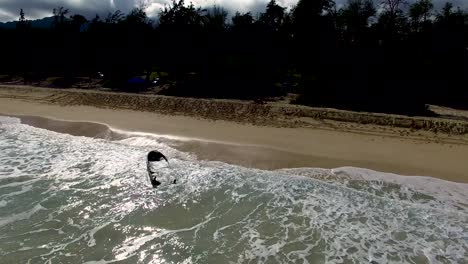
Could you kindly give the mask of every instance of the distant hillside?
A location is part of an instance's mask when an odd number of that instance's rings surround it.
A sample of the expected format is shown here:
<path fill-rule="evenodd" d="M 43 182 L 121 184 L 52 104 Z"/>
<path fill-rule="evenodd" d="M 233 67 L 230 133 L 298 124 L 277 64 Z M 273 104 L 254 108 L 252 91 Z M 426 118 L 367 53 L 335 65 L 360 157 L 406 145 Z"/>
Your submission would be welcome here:
<path fill-rule="evenodd" d="M 40 19 L 30 21 L 33 28 L 41 28 L 46 29 L 50 28 L 54 20 L 53 16 Z M 18 21 L 11 21 L 13 22 L 8 22 L 4 23 L 0 22 L 0 28 L 8 29 L 12 29 L 16 28 L 16 25 Z"/>

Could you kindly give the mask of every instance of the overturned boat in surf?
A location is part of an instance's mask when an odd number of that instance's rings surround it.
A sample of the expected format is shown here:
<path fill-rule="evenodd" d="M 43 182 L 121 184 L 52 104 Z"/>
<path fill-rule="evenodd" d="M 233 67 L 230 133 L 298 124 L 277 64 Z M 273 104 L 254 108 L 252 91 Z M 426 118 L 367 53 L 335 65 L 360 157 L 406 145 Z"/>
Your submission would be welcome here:
<path fill-rule="evenodd" d="M 147 169 L 149 178 L 152 185 L 155 188 L 163 184 L 168 184 L 166 183 L 175 184 L 177 179 L 173 179 L 168 175 L 164 175 L 163 171 L 169 167 L 169 162 L 165 155 L 158 151 L 153 150 L 148 153 L 147 158 Z"/>

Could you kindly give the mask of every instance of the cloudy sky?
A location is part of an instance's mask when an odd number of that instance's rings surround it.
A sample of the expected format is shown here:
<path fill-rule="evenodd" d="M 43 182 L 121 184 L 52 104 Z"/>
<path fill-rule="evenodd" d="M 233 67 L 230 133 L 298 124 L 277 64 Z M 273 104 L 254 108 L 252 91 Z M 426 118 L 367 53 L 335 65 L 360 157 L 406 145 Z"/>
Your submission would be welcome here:
<path fill-rule="evenodd" d="M 23 8 L 28 19 L 34 19 L 51 16 L 53 8 L 63 6 L 71 10 L 71 14 L 79 13 L 91 18 L 97 13 L 102 15 L 117 10 L 125 12 L 136 6 L 142 0 L 0 0 L 0 22 L 17 20 L 19 15 L 19 9 Z M 263 10 L 269 0 L 193 0 L 192 2 L 197 6 L 211 6 L 215 4 L 219 4 L 232 12 L 239 11 L 250 11 L 257 12 Z M 145 0 L 149 2 L 147 12 L 150 16 L 155 16 L 164 5 L 170 2 L 170 0 Z M 298 0 L 276 0 L 281 6 L 293 6 Z M 451 0 L 457 6 L 468 7 L 468 0 Z M 446 0 L 432 0 L 436 3 L 436 7 Z M 347 0 L 335 0 L 339 5 Z M 187 4 L 191 0 L 186 0 Z M 377 2 L 381 0 L 373 0 Z"/>

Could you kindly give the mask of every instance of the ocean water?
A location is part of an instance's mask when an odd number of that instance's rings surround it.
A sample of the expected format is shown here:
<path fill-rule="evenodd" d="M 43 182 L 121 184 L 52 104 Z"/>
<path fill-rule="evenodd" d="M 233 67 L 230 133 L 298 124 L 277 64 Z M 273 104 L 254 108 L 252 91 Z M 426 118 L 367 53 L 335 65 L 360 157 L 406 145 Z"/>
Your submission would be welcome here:
<path fill-rule="evenodd" d="M 0 117 L 0 263 L 265 263 L 468 263 L 468 186 L 426 177 L 408 177 L 354 168 L 320 169 L 308 168 L 265 171 L 240 167 L 218 162 L 197 160 L 195 155 L 178 151 L 164 138 L 129 133 L 119 139 L 101 139 L 66 135 L 24 125 L 16 118 Z M 151 188 L 146 169 L 146 153 L 154 149 L 160 150 L 170 158 L 170 166 L 161 171 L 163 177 L 176 177 L 179 184 L 166 184 L 157 189 Z"/>

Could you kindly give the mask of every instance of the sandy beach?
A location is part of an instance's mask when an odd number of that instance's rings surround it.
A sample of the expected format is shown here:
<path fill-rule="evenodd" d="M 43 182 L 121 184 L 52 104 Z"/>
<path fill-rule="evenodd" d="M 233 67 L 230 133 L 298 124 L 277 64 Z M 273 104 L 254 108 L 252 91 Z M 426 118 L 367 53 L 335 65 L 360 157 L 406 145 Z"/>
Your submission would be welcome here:
<path fill-rule="evenodd" d="M 111 107 L 113 101 L 106 102 L 70 101 L 71 97 L 85 94 L 89 97 L 97 96 L 100 100 L 106 94 L 102 92 L 76 91 L 68 92 L 61 90 L 17 87 L 13 88 L 0 88 L 0 115 L 21 116 L 24 123 L 38 127 L 75 135 L 96 136 L 107 126 L 88 124 L 90 122 L 108 125 L 113 128 L 127 131 L 151 133 L 182 138 L 177 146 L 180 150 L 194 153 L 201 159 L 222 161 L 253 168 L 268 169 L 307 167 L 332 168 L 348 166 L 359 167 L 405 175 L 430 176 L 457 182 L 468 182 L 468 161 L 468 136 L 461 134 L 454 134 L 410 128 L 386 126 L 375 124 L 363 124 L 299 116 L 272 116 L 270 110 L 265 117 L 256 112 L 248 119 L 249 113 L 243 113 L 237 120 L 231 112 L 229 119 L 222 116 L 211 117 L 201 110 L 200 118 L 196 116 L 197 99 L 189 99 L 195 109 L 188 114 L 187 106 L 181 107 L 180 113 L 142 110 L 116 103 Z M 244 108 L 256 109 L 254 103 L 245 103 Z"/>

